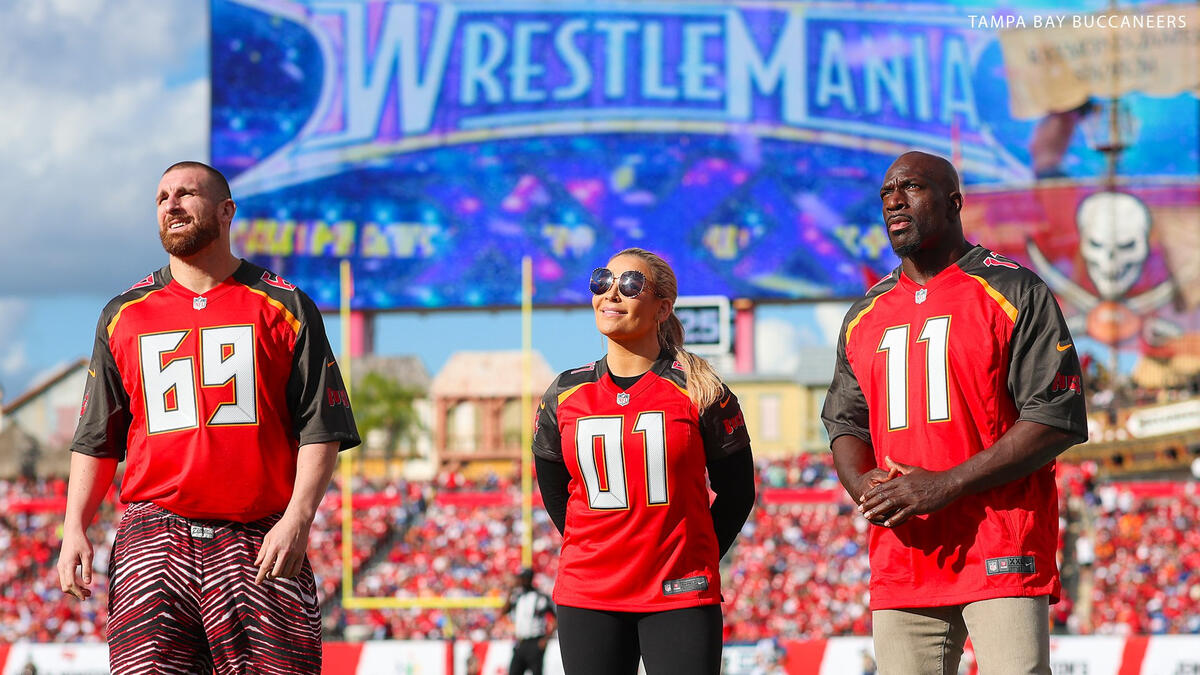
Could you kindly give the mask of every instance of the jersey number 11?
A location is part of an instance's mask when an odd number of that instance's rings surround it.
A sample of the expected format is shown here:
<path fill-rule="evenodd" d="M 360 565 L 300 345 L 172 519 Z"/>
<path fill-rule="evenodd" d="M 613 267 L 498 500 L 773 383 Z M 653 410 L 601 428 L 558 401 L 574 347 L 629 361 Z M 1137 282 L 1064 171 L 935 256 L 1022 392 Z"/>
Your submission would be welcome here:
<path fill-rule="evenodd" d="M 926 319 L 916 342 L 925 342 L 925 369 L 927 400 L 927 421 L 932 422 L 948 421 L 950 417 L 948 388 L 948 338 L 951 316 L 939 316 Z M 910 381 L 908 371 L 910 345 L 909 341 L 910 325 L 906 324 L 886 328 L 877 351 L 887 354 L 885 360 L 888 431 L 905 429 L 909 426 L 908 395 Z"/>

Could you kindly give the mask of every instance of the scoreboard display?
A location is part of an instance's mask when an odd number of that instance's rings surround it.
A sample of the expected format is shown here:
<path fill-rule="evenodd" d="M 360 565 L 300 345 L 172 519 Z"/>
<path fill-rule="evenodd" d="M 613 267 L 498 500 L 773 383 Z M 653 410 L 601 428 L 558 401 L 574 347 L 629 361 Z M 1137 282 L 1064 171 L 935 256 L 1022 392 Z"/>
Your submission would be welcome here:
<path fill-rule="evenodd" d="M 861 3 L 514 1 L 211 0 L 211 162 L 229 177 L 240 209 L 231 234 L 237 251 L 305 288 L 323 308 L 337 305 L 339 263 L 353 264 L 356 309 L 492 308 L 520 305 L 520 259 L 532 257 L 536 306 L 586 305 L 588 274 L 615 252 L 632 245 L 655 251 L 672 263 L 684 294 L 784 301 L 856 297 L 896 265 L 879 214 L 878 182 L 895 155 L 916 148 L 956 158 L 969 192 L 1010 192 L 1004 203 L 1025 205 L 1036 180 L 1033 157 L 1038 116 L 1015 116 L 1007 72 L 1031 59 L 1092 53 L 1050 43 L 1037 32 L 1015 48 L 1003 41 L 1008 32 L 958 2 L 924 2 L 894 14 L 870 11 Z M 1120 157 L 1123 177 L 1181 187 L 1197 177 L 1199 109 L 1191 89 L 1177 94 L 1131 92 L 1123 101 L 1138 121 L 1139 137 Z M 1075 133 L 1054 173 L 1056 184 L 1097 184 L 1106 160 Z M 1194 20 L 1180 36 L 1166 28 L 1135 57 L 1140 69 L 1178 44 L 1196 44 Z M 972 221 L 976 229 L 1014 228 L 1013 213 L 1000 210 Z M 712 312 L 698 312 L 695 329 L 705 333 Z M 1095 3 L 1057 2 L 1058 12 Z M 1024 259 L 1020 244 L 1005 253 Z"/>
<path fill-rule="evenodd" d="M 683 346 L 688 350 L 698 354 L 713 355 L 729 353 L 731 347 L 732 321 L 729 298 L 722 296 L 680 296 L 675 303 L 675 313 L 683 325 L 687 343 Z"/>

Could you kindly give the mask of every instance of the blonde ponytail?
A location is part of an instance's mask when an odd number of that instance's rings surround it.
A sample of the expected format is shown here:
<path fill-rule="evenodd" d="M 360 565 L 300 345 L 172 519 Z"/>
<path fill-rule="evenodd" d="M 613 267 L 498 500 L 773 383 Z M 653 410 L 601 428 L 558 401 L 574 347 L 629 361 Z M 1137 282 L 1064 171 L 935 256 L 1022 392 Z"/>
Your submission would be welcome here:
<path fill-rule="evenodd" d="M 721 398 L 723 391 L 723 384 L 718 374 L 705 359 L 682 348 L 685 338 L 683 326 L 673 309 L 665 320 L 659 324 L 657 335 L 660 348 L 670 354 L 683 366 L 689 396 L 701 412 Z M 678 296 L 676 277 L 669 264 L 658 255 L 640 248 L 628 248 L 616 254 L 613 258 L 625 255 L 635 256 L 643 260 L 651 270 L 651 282 L 657 295 L 670 300 L 673 305 Z"/>
<path fill-rule="evenodd" d="M 718 374 L 705 359 L 682 348 L 684 333 L 682 324 L 673 311 L 661 325 L 658 332 L 660 347 L 674 354 L 677 361 L 683 366 L 690 398 L 701 412 L 719 400 L 723 392 L 723 384 Z"/>

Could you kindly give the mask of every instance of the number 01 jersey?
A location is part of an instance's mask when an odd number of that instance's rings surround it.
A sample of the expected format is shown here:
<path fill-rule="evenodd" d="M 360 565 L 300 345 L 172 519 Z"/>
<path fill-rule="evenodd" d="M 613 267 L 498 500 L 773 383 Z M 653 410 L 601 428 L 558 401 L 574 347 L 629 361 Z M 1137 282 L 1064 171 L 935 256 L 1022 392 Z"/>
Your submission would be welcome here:
<path fill-rule="evenodd" d="M 717 604 L 721 602 L 718 545 L 711 516 L 706 467 L 708 460 L 724 458 L 750 445 L 738 399 L 728 390 L 702 414 L 688 396 L 683 368 L 670 357 L 662 357 L 626 392 L 616 386 L 608 373 L 606 359 L 560 375 L 547 391 L 537 412 L 533 452 L 544 459 L 565 463 L 570 476 L 565 529 L 554 595 L 556 604 L 592 609 L 638 612 Z"/>
<path fill-rule="evenodd" d="M 285 510 L 293 489 L 298 445 L 337 441 L 344 450 L 360 442 L 340 373 L 331 353 L 320 315 L 312 301 L 291 284 L 244 260 L 232 276 L 201 296 L 173 281 L 168 265 L 109 302 L 99 319 L 80 420 L 71 450 L 93 456 L 127 460 L 120 493 L 124 502 L 152 502 L 180 516 L 248 522 Z"/>
<path fill-rule="evenodd" d="M 877 466 L 885 466 L 884 457 L 934 471 L 949 469 L 988 449 L 1019 420 L 1060 428 L 1086 440 L 1086 421 L 1079 363 L 1070 334 L 1052 293 L 1036 275 L 978 245 L 922 287 L 897 270 L 849 309 L 839 341 L 835 374 L 822 413 L 831 440 L 845 434 L 855 435 L 873 446 Z M 1049 595 L 1056 600 L 1061 590 L 1056 564 L 1058 513 L 1053 461 L 1028 476 L 958 500 L 937 512 L 912 519 L 896 528 L 870 527 L 871 609 L 955 605 L 989 598 Z"/>

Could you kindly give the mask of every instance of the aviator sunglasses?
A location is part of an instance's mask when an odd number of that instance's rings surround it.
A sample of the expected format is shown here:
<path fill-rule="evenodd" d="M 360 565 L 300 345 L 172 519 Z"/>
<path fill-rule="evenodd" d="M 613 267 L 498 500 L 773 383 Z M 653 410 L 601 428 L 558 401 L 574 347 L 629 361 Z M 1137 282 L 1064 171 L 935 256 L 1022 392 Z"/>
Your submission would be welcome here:
<path fill-rule="evenodd" d="M 634 270 L 629 270 L 622 273 L 616 280 L 619 293 L 628 298 L 636 298 L 644 291 L 647 284 L 646 278 L 641 272 Z M 612 287 L 614 280 L 614 275 L 612 271 L 606 268 L 597 268 L 592 272 L 590 280 L 590 290 L 595 295 L 601 295 L 607 293 Z"/>

